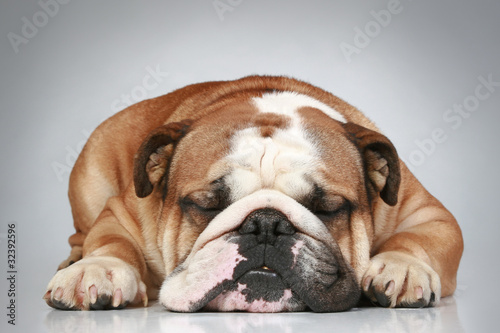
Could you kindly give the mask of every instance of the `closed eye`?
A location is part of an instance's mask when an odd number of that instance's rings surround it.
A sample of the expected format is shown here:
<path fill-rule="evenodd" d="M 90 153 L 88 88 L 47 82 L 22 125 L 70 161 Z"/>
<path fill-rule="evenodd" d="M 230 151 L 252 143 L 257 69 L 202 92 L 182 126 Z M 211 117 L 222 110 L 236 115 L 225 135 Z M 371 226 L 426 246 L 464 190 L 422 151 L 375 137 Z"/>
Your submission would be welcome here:
<path fill-rule="evenodd" d="M 313 211 L 313 214 L 317 216 L 318 218 L 324 222 L 329 221 L 348 211 L 348 206 L 349 205 L 345 204 L 344 205 L 337 209 L 333 210 L 317 210 Z"/>
<path fill-rule="evenodd" d="M 327 195 L 323 189 L 322 189 L 316 184 L 311 200 L 308 206 L 311 212 L 323 221 L 329 221 L 349 210 L 350 205 L 348 201 L 342 196 L 338 195 Z"/>
<path fill-rule="evenodd" d="M 181 206 L 188 208 L 193 208 L 203 212 L 208 212 L 221 211 L 222 209 L 218 204 L 217 202 L 209 200 L 196 200 L 196 201 L 188 197 L 185 197 L 181 202 Z"/>

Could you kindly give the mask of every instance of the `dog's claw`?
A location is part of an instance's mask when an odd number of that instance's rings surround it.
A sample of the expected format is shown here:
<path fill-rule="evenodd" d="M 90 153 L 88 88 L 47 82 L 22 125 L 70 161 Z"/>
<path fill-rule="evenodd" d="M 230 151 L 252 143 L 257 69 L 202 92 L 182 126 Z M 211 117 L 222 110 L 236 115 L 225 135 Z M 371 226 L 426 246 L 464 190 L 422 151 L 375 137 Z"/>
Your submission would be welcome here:
<path fill-rule="evenodd" d="M 43 298 L 45 301 L 49 301 L 51 296 L 52 290 L 48 290 L 44 295 Z"/>
<path fill-rule="evenodd" d="M 113 296 L 113 300 L 112 305 L 115 309 L 116 308 L 121 304 L 122 300 L 122 293 L 121 289 L 118 288 L 115 292 Z"/>
<path fill-rule="evenodd" d="M 91 304 L 95 304 L 97 300 L 97 288 L 93 284 L 89 289 L 89 294 L 90 302 Z"/>

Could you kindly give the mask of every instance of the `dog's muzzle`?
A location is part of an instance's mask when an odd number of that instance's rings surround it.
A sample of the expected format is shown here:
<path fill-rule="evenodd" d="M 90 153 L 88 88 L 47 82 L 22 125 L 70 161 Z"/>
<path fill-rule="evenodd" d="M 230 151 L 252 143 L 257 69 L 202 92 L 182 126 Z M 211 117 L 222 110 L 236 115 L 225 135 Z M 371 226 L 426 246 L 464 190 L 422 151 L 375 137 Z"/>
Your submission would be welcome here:
<path fill-rule="evenodd" d="M 289 197 L 273 190 L 261 190 L 233 204 L 213 219 L 205 230 L 199 237 L 187 259 L 166 278 L 160 292 L 160 302 L 168 309 L 173 311 L 192 312 L 201 310 L 267 312 L 298 311 L 309 309 L 317 312 L 342 311 L 354 307 L 359 298 L 360 289 L 353 272 L 349 265 L 345 262 L 337 245 L 322 222 L 305 208 Z"/>

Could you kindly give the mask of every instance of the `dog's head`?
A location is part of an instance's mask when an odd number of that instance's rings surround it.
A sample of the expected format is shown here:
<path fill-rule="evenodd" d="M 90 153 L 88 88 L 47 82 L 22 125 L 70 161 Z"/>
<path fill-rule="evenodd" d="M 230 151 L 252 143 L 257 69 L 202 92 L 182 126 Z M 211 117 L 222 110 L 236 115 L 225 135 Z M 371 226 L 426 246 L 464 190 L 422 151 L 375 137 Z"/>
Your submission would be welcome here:
<path fill-rule="evenodd" d="M 396 205 L 400 177 L 397 153 L 392 144 L 383 135 L 345 120 L 344 116 L 325 104 L 305 95 L 287 92 L 274 92 L 246 98 L 233 98 L 198 119 L 167 124 L 153 131 L 142 145 L 136 157 L 134 175 L 137 196 L 157 202 L 157 243 L 162 252 L 167 274 L 160 292 L 160 301 L 166 308 L 176 311 L 196 311 L 202 309 L 226 311 L 239 310 L 266 312 L 311 310 L 321 312 L 346 310 L 356 305 L 360 294 L 359 282 L 369 260 L 373 231 L 372 209 L 374 204 Z"/>

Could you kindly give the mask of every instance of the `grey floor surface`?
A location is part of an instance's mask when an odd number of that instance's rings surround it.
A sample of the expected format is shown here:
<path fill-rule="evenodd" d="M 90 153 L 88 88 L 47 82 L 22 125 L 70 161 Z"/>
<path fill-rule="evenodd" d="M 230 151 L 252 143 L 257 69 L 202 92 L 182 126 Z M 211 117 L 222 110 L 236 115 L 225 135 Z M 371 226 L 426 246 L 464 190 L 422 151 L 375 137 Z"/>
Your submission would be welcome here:
<path fill-rule="evenodd" d="M 166 312 L 161 306 L 156 304 L 147 309 L 131 309 L 103 312 L 70 312 L 53 310 L 43 311 L 45 315 L 43 324 L 48 332 L 160 332 L 171 333 L 194 332 L 198 333 L 219 332 L 241 333 L 248 332 L 390 332 L 465 332 L 464 327 L 461 322 L 458 308 L 461 303 L 461 298 L 449 298 L 444 300 L 439 307 L 428 309 L 393 309 L 371 308 L 357 308 L 347 312 L 320 314 L 304 312 L 296 313 L 268 314 L 238 313 L 206 313 L 184 314 Z"/>

